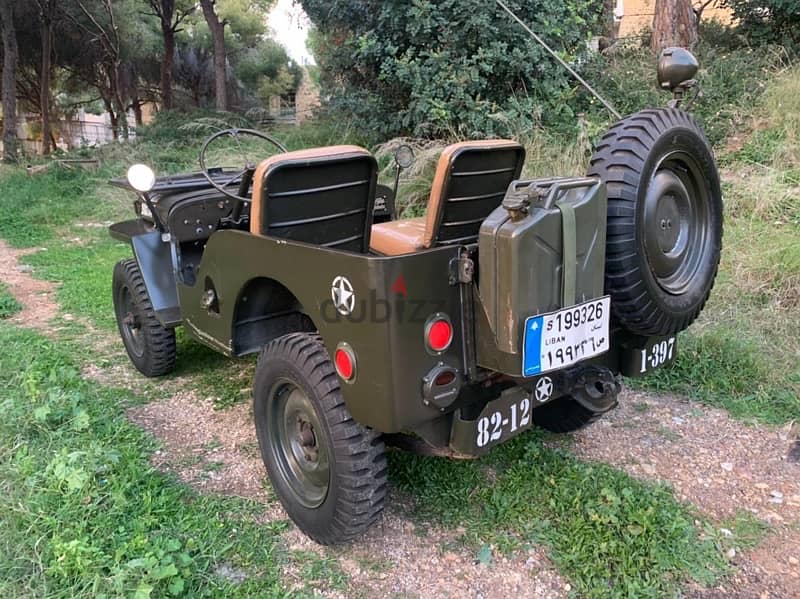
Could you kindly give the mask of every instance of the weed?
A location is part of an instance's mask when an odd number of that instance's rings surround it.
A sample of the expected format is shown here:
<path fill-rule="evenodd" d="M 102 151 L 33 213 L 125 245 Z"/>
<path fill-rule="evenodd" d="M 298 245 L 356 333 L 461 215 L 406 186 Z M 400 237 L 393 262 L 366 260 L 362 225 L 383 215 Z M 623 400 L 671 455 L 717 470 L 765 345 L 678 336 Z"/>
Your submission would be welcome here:
<path fill-rule="evenodd" d="M 126 420 L 119 408 L 128 393 L 90 385 L 81 379 L 73 359 L 63 349 L 30 332 L 0 324 L 0 404 L 4 417 L 0 425 L 0 547 L 0 585 L 13 596 L 46 594 L 56 587 L 61 595 L 167 596 L 281 595 L 279 576 L 280 554 L 277 529 L 253 523 L 259 507 L 246 501 L 199 496 L 169 477 L 156 472 L 147 461 L 153 442 Z M 254 574 L 239 585 L 207 575 L 223 560 Z"/>
<path fill-rule="evenodd" d="M 7 319 L 14 315 L 22 309 L 21 304 L 16 299 L 4 283 L 0 282 L 0 320 Z"/>

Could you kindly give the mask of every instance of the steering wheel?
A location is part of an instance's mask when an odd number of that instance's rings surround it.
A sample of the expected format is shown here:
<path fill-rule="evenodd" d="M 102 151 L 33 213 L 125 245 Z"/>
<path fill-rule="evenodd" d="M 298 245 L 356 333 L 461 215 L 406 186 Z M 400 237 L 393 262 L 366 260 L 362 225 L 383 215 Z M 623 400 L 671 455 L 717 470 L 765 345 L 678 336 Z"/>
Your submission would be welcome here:
<path fill-rule="evenodd" d="M 283 153 L 288 151 L 286 147 L 271 136 L 255 130 L 247 129 L 230 128 L 218 132 L 206 139 L 200 151 L 199 160 L 201 171 L 210 184 L 221 193 L 235 201 L 233 217 L 234 222 L 238 219 L 242 204 L 251 201 L 251 198 L 245 196 L 250 186 L 257 165 L 250 160 L 240 142 L 240 137 L 247 136 L 259 138 L 270 143 Z M 244 168 L 220 182 L 219 177 L 215 180 L 210 173 L 206 163 L 207 150 L 212 143 L 223 137 L 233 137 L 244 159 Z M 228 189 L 235 184 L 239 185 L 236 194 Z"/>

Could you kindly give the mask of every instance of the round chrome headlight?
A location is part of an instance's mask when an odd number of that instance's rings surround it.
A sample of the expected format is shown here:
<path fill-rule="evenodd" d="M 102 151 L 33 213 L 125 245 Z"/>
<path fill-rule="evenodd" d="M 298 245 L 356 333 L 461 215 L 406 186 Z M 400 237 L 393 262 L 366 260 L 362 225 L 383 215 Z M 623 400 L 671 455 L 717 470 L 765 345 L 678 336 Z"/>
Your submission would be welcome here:
<path fill-rule="evenodd" d="M 151 168 L 143 164 L 134 164 L 127 170 L 127 179 L 130 185 L 137 191 L 144 193 L 148 192 L 153 189 L 156 179 L 155 174 Z"/>

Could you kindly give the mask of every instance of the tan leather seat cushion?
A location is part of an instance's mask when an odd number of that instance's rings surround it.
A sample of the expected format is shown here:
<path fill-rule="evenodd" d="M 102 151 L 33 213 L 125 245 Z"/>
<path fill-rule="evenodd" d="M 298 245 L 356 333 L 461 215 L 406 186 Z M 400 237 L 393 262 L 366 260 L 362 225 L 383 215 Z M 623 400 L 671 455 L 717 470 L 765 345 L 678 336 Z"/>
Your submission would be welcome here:
<path fill-rule="evenodd" d="M 423 241 L 425 233 L 426 223 L 425 217 L 414 218 L 394 221 L 373 225 L 371 237 L 371 249 L 384 255 L 393 256 L 411 253 L 424 248 Z"/>

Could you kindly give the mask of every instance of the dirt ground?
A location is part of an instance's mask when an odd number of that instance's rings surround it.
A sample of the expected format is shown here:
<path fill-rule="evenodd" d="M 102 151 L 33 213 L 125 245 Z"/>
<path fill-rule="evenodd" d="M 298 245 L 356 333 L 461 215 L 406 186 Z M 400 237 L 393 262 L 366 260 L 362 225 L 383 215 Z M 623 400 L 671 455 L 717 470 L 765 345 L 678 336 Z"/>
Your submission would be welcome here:
<path fill-rule="evenodd" d="M 582 459 L 604 461 L 642 479 L 663 481 L 673 486 L 677 497 L 719 522 L 745 510 L 771 525 L 771 534 L 756 549 L 732 555 L 735 572 L 713 589 L 688 588 L 686 597 L 800 597 L 800 452 L 795 427 L 778 429 L 746 425 L 729 417 L 725 412 L 704 408 L 676 397 L 661 397 L 628 391 L 622 395 L 619 408 L 595 425 L 574 435 L 574 450 Z M 308 551 L 336 559 L 359 596 L 480 597 L 567 597 L 571 589 L 540 548 L 509 559 L 498 557 L 487 567 L 472 554 L 453 548 L 460 531 L 426 530 L 422 536 L 408 516 L 411 508 L 391 492 L 384 518 L 355 546 L 336 549 L 321 549 L 293 528 L 286 535 L 287 547 L 294 551 Z M 229 494 L 251 498 L 264 503 L 264 520 L 286 519 L 285 513 L 269 492 L 254 433 L 249 403 L 217 411 L 212 402 L 184 389 L 177 389 L 172 398 L 129 409 L 128 417 L 160 440 L 164 446 L 152 458 L 156 466 L 175 475 L 201 492 Z M 0 241 L 0 276 L 25 308 L 11 321 L 46 331 L 57 310 L 53 285 L 33 278 L 29 269 L 19 267 L 18 258 L 25 254 Z M 104 383 L 135 388 L 137 378 L 129 366 L 107 370 L 91 365 L 84 374 Z M 285 573 L 288 586 L 299 585 L 299 576 L 289 568 Z M 337 591 L 327 591 L 325 596 L 343 596 Z M 113 344 L 110 334 L 102 343 Z"/>
<path fill-rule="evenodd" d="M 58 312 L 58 307 L 55 297 L 55 287 L 53 283 L 31 277 L 32 267 L 20 263 L 19 259 L 23 256 L 46 250 L 32 249 L 21 250 L 10 247 L 4 240 L 0 239 L 0 280 L 7 284 L 11 291 L 23 307 L 19 313 L 10 318 L 9 322 L 26 326 L 48 333 L 50 328 L 49 324 Z"/>

